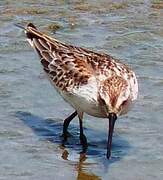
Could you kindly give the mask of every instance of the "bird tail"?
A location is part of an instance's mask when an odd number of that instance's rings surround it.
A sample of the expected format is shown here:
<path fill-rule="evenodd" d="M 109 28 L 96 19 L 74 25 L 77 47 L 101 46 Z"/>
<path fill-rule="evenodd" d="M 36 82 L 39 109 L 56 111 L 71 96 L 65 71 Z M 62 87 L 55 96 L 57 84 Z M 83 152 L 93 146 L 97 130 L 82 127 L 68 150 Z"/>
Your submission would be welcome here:
<path fill-rule="evenodd" d="M 16 26 L 24 30 L 27 37 L 27 40 L 29 43 L 36 51 L 40 57 L 40 61 L 43 66 L 44 70 L 48 73 L 49 72 L 49 68 L 48 66 L 52 61 L 54 57 L 54 54 L 53 55 L 52 51 L 55 52 L 56 48 L 57 50 L 58 41 L 49 37 L 49 36 L 44 34 L 37 30 L 37 29 L 32 23 L 28 23 L 26 27 L 21 26 L 23 25 L 17 24 L 16 25 Z"/>
<path fill-rule="evenodd" d="M 53 38 L 49 37 L 49 36 L 44 34 L 37 30 L 37 28 L 31 23 L 27 24 L 27 26 L 25 27 L 22 25 L 20 24 L 16 24 L 14 25 L 24 30 L 27 37 L 27 39 L 30 44 L 33 48 L 39 48 L 35 46 L 34 47 L 33 41 L 34 39 L 38 40 L 38 39 L 42 40 L 43 43 L 44 41 L 43 46 L 45 48 L 49 47 L 48 50 L 51 49 L 51 44 L 54 44 L 54 46 L 57 42 L 57 44 L 60 43 L 59 41 Z M 49 44 L 46 43 L 49 42 Z"/>
<path fill-rule="evenodd" d="M 43 35 L 43 34 L 39 32 L 35 26 L 31 23 L 27 24 L 27 26 L 23 26 L 23 25 L 18 23 L 13 25 L 15 25 L 15 26 L 21 29 L 23 29 L 27 37 L 27 41 L 29 42 L 32 47 L 34 47 L 33 44 L 32 39 L 37 37 L 37 38 Z"/>

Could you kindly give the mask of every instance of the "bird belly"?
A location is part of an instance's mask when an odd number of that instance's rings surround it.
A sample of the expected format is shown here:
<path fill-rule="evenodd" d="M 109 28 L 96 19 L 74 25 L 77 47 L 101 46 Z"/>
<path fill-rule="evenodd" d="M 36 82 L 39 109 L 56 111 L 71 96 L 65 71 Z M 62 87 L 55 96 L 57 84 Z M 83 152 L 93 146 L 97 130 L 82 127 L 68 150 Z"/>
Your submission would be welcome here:
<path fill-rule="evenodd" d="M 89 97 L 89 99 L 85 99 L 87 98 L 76 96 L 78 95 L 66 94 L 64 92 L 64 96 L 62 92 L 62 95 L 65 100 L 66 101 L 75 109 L 78 111 L 87 113 L 88 114 L 92 116 L 99 117 L 103 118 L 106 117 L 106 112 L 105 114 L 104 108 L 100 107 L 97 101 L 93 101 L 95 100 L 90 98 L 92 97 Z"/>
<path fill-rule="evenodd" d="M 63 97 L 70 105 L 74 107 L 77 111 L 84 112 L 92 116 L 104 118 L 106 117 L 106 114 L 105 107 L 100 105 L 98 101 L 98 93 L 97 86 L 94 85 L 94 83 L 89 83 L 86 85 L 84 85 L 78 88 L 74 88 L 71 93 L 69 92 L 60 92 Z"/>

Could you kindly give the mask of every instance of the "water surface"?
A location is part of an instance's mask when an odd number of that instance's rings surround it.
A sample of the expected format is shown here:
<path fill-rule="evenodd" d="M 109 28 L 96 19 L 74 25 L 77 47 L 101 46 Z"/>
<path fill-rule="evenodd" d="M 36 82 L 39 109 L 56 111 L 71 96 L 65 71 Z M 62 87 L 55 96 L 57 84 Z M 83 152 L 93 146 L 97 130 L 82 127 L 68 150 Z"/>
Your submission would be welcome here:
<path fill-rule="evenodd" d="M 163 110 L 163 5 L 162 1 L 138 0 L 131 1 L 127 0 L 123 1 L 118 0 L 114 1 L 106 0 L 98 1 L 94 0 L 66 1 L 62 0 L 54 1 L 51 0 L 37 1 L 26 0 L 18 1 L 5 0 L 0 2 L 0 112 L 0 179 L 5 180 L 48 179 L 67 180 L 78 179 L 86 180 L 90 179 L 94 180 L 101 179 L 122 180 L 120 179 L 131 180 L 163 180 L 163 122 L 162 120 Z M 85 115 L 84 120 L 84 125 L 89 144 L 88 152 L 86 156 L 80 155 L 81 147 L 79 143 L 79 134 L 78 119 L 75 119 L 70 126 L 70 131 L 73 135 L 69 140 L 67 146 L 64 148 L 60 146 L 61 142 L 60 135 L 61 135 L 63 119 L 67 117 L 73 110 L 69 105 L 64 102 L 47 80 L 42 70 L 37 56 L 27 43 L 23 32 L 15 27 L 13 23 L 26 23 L 31 21 L 38 26 L 42 31 L 51 35 L 64 42 L 88 48 L 94 50 L 108 53 L 120 59 L 131 66 L 138 76 L 140 93 L 138 100 L 133 109 L 125 116 L 118 119 L 113 140 L 112 158 L 109 162 L 106 158 L 107 121 L 102 119 L 95 118 Z"/>

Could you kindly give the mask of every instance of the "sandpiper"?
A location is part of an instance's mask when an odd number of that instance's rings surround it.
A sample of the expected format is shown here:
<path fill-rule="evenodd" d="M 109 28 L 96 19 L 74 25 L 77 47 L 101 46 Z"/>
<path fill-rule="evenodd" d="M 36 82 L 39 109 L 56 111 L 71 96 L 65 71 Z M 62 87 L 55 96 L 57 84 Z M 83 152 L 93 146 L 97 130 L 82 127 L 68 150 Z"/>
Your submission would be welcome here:
<path fill-rule="evenodd" d="M 109 119 L 107 150 L 107 158 L 109 159 L 111 155 L 112 138 L 115 122 L 118 116 L 127 113 L 133 101 L 137 99 L 138 91 L 138 83 L 134 72 L 129 67 L 118 60 L 107 54 L 99 53 L 83 48 L 65 44 L 40 32 L 31 22 L 24 29 L 29 43 L 37 52 L 44 70 L 49 78 L 52 84 L 60 94 L 75 110 L 69 117 L 64 120 L 63 129 L 63 137 L 65 142 L 69 134 L 67 129 L 71 120 L 78 115 L 80 127 L 80 141 L 83 148 L 83 152 L 86 152 L 88 146 L 86 137 L 83 131 L 83 114 L 86 113 L 92 116 Z"/>

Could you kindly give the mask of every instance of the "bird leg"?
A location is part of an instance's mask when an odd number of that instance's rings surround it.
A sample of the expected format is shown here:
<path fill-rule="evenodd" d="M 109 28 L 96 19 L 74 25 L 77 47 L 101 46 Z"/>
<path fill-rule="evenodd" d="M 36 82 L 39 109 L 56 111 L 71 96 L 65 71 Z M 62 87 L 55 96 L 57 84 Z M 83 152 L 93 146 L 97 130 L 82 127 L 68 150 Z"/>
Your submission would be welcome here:
<path fill-rule="evenodd" d="M 86 153 L 88 145 L 87 143 L 87 139 L 83 132 L 83 122 L 82 121 L 83 117 L 83 113 L 79 113 L 81 114 L 78 113 L 79 119 L 80 131 L 80 141 L 83 147 L 82 153 Z"/>
<path fill-rule="evenodd" d="M 77 111 L 74 112 L 68 117 L 64 120 L 63 127 L 63 131 L 62 138 L 63 136 L 63 141 L 66 142 L 68 137 L 70 136 L 70 134 L 67 129 L 68 129 L 68 127 L 72 119 L 77 115 Z"/>
<path fill-rule="evenodd" d="M 113 135 L 115 122 L 117 118 L 117 115 L 114 113 L 109 113 L 109 118 L 108 116 L 109 120 L 109 129 L 108 136 L 107 151 L 107 158 L 109 159 L 111 157 L 111 153 L 112 141 L 112 137 Z"/>

